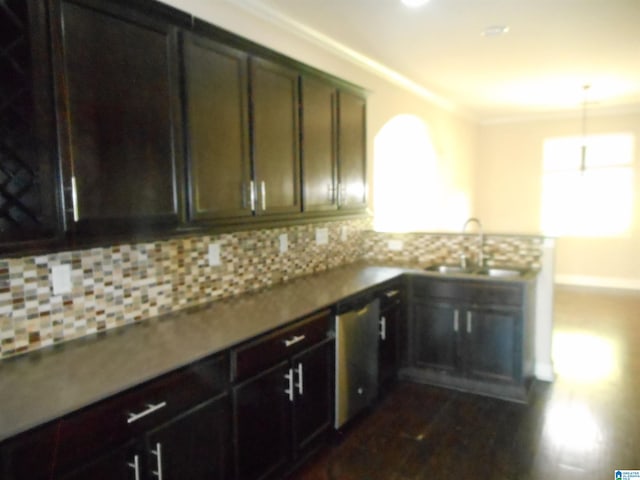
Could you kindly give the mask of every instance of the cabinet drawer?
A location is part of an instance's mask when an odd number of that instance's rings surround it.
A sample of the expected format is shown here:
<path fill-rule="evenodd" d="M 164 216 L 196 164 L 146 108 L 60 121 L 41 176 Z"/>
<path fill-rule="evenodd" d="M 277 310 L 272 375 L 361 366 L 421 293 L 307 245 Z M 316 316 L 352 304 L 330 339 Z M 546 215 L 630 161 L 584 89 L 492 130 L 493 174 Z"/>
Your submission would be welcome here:
<path fill-rule="evenodd" d="M 99 453 L 122 444 L 132 437 L 148 430 L 225 391 L 228 385 L 228 358 L 224 355 L 219 355 L 171 373 L 109 399 L 103 401 L 62 419 L 58 434 L 57 457 L 55 463 L 57 471 L 66 471 L 70 468 L 94 457 Z"/>
<path fill-rule="evenodd" d="M 329 332 L 331 314 L 330 310 L 325 310 L 298 322 L 291 326 L 280 329 L 272 333 L 245 344 L 233 350 L 232 355 L 233 380 L 238 381 L 253 375 L 286 358 L 326 338 Z"/>
<path fill-rule="evenodd" d="M 469 304 L 507 306 L 520 307 L 523 303 L 523 284 L 495 283 L 476 281 L 427 279 L 423 278 L 415 278 L 412 283 L 412 297 L 416 299 L 430 299 L 434 298 L 454 301 L 461 304 Z"/>

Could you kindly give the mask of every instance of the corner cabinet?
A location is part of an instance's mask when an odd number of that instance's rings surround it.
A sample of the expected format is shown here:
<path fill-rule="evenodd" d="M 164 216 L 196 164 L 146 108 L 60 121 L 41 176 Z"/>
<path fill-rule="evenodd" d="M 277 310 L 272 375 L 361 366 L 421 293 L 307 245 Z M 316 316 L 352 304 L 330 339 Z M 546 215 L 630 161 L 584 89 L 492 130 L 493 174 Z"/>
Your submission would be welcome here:
<path fill-rule="evenodd" d="M 411 311 L 409 334 L 408 368 L 403 369 L 402 375 L 406 378 L 525 402 L 533 373 L 532 295 L 535 286 L 526 282 L 502 282 L 474 281 L 413 276 L 410 283 Z"/>
<path fill-rule="evenodd" d="M 233 389 L 234 423 L 236 458 L 236 479 L 241 480 L 250 480 L 278 478 L 319 446 L 332 425 L 333 399 L 333 370 L 334 340 L 330 332 L 330 311 L 322 311 L 295 324 L 259 338 L 232 351 L 232 370 L 235 381 Z"/>
<path fill-rule="evenodd" d="M 178 65 L 178 25 L 190 25 L 190 16 L 166 13 L 154 3 L 147 11 L 131 8 L 126 3 L 92 0 L 53 0 L 52 5 L 52 24 L 58 117 L 63 176 L 65 213 L 69 230 L 90 236 L 113 233 L 143 233 L 152 228 L 175 228 L 181 220 L 183 197 L 182 125 Z"/>

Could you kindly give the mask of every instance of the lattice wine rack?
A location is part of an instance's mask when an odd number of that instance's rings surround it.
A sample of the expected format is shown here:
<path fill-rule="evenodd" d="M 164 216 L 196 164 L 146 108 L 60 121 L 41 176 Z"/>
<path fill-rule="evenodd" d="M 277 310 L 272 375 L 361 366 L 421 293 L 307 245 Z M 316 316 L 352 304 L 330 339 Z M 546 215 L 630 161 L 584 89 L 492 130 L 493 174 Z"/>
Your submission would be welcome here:
<path fill-rule="evenodd" d="M 0 0 L 0 238 L 16 237 L 42 228 L 38 162 L 35 154 L 34 115 L 31 58 L 28 27 L 29 23 L 28 1 L 24 0 Z"/>

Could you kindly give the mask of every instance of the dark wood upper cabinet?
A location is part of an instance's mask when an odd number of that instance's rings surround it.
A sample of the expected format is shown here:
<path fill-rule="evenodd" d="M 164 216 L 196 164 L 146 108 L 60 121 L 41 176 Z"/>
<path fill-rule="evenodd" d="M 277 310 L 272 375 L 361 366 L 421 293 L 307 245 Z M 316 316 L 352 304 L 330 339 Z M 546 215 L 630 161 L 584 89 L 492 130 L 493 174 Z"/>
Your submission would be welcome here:
<path fill-rule="evenodd" d="M 366 207 L 367 200 L 366 155 L 366 101 L 364 97 L 341 89 L 339 93 L 338 116 L 338 151 L 339 173 L 339 203 L 341 209 L 361 209 Z"/>
<path fill-rule="evenodd" d="M 264 59 L 252 58 L 250 62 L 251 70 L 252 135 L 256 208 L 257 215 L 271 215 L 296 213 L 301 211 L 300 190 L 299 121 L 299 75 L 296 70 Z"/>
<path fill-rule="evenodd" d="M 59 0 L 55 2 L 54 41 L 60 48 L 55 63 L 58 75 L 59 117 L 65 188 L 70 189 L 72 198 L 67 197 L 67 213 L 78 232 L 92 234 L 146 231 L 150 228 L 177 225 L 180 219 L 184 184 L 181 149 L 181 117 L 177 41 L 177 28 L 165 19 L 112 2 Z"/>
<path fill-rule="evenodd" d="M 24 243 L 52 238 L 59 230 L 58 204 L 55 195 L 56 183 L 54 118 L 46 10 L 43 3 L 34 0 L 0 2 L 0 245 L 3 250 L 24 248 Z"/>
<path fill-rule="evenodd" d="M 301 81 L 302 107 L 301 111 L 302 137 L 303 207 L 305 212 L 334 210 L 338 208 L 336 138 L 337 134 L 336 123 L 337 90 L 330 82 L 314 77 L 305 74 Z"/>
<path fill-rule="evenodd" d="M 248 216 L 252 215 L 252 205 L 248 105 L 248 57 L 246 53 L 194 34 L 185 34 L 183 46 L 185 81 L 185 110 L 186 114 L 189 214 L 189 221 L 203 221 Z"/>

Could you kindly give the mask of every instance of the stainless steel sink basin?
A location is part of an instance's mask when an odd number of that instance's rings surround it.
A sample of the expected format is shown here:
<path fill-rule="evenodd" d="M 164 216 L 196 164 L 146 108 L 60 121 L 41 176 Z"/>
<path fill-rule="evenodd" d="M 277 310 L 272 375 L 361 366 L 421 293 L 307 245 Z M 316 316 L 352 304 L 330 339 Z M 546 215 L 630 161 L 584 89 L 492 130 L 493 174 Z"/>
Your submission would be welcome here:
<path fill-rule="evenodd" d="M 460 274 L 507 278 L 512 277 L 517 277 L 522 276 L 525 272 L 524 270 L 516 268 L 502 267 L 488 267 L 472 269 L 466 269 L 459 265 L 445 264 L 437 264 L 428 267 L 424 270 L 442 274 Z"/>
<path fill-rule="evenodd" d="M 448 265 L 442 264 L 440 265 L 434 265 L 426 268 L 427 271 L 435 272 L 443 274 L 462 273 L 470 273 L 459 265 Z"/>
<path fill-rule="evenodd" d="M 484 275 L 492 277 L 517 277 L 522 275 L 523 273 L 521 270 L 508 268 L 500 268 L 494 267 L 496 268 L 484 268 L 474 272 L 480 275 Z"/>

